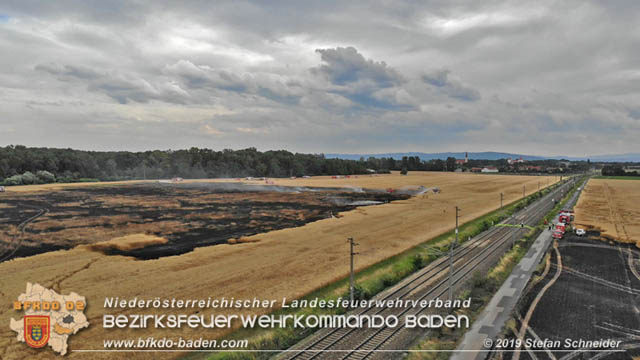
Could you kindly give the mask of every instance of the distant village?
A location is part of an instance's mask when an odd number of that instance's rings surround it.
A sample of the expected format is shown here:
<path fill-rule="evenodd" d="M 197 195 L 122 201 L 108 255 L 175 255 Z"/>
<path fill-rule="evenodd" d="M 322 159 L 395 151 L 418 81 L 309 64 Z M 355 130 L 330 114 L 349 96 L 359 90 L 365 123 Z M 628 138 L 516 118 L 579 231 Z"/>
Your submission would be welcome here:
<path fill-rule="evenodd" d="M 465 153 L 465 158 L 459 159 L 455 159 L 455 172 L 495 173 L 502 172 L 531 173 L 560 173 L 576 171 L 584 171 L 590 168 L 590 162 L 578 161 L 580 162 L 574 162 L 563 160 L 525 160 L 521 157 L 516 159 L 511 158 L 496 160 L 470 160 L 467 153 Z"/>
<path fill-rule="evenodd" d="M 400 161 L 389 158 L 370 158 L 366 160 L 361 157 L 360 162 L 366 164 L 370 172 L 379 169 L 399 170 L 404 173 L 406 171 L 439 171 L 485 173 L 516 173 L 543 174 L 583 173 L 589 171 L 597 171 L 603 168 L 607 163 L 592 163 L 588 160 L 584 161 L 573 161 L 552 159 L 536 160 L 526 160 L 522 157 L 516 158 L 510 157 L 496 160 L 478 159 L 470 159 L 467 151 L 464 158 L 449 157 L 445 160 L 439 159 L 424 161 L 417 156 L 404 156 Z"/>

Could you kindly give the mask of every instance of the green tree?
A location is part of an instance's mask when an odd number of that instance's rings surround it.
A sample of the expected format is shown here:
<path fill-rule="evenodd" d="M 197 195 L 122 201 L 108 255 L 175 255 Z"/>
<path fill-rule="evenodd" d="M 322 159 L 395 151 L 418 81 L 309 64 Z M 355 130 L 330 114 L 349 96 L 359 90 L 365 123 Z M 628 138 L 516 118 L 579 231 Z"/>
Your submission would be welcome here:
<path fill-rule="evenodd" d="M 4 182 L 5 185 L 22 185 L 22 176 L 20 175 L 14 175 L 10 177 L 5 179 Z"/>
<path fill-rule="evenodd" d="M 446 160 L 446 170 L 451 172 L 456 170 L 456 159 L 452 157 L 448 157 Z"/>
<path fill-rule="evenodd" d="M 55 175 L 45 170 L 39 170 L 41 171 L 37 171 L 36 176 L 37 178 L 39 183 L 52 183 L 56 181 Z"/>
<path fill-rule="evenodd" d="M 22 176 L 22 183 L 26 185 L 30 184 L 34 184 L 38 181 L 37 180 L 36 176 L 32 173 L 28 171 L 26 171 Z"/>

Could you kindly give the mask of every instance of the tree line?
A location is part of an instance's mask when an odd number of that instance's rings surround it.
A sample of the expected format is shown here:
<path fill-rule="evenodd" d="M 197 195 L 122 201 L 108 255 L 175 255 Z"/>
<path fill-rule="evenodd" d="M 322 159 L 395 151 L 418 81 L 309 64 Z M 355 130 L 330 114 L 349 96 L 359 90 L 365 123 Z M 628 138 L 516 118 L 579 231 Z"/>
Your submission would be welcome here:
<path fill-rule="evenodd" d="M 117 151 L 88 151 L 68 149 L 26 147 L 19 145 L 0 147 L 0 184 L 7 185 L 35 184 L 57 182 L 129 180 L 133 179 L 159 179 L 176 177 L 191 178 L 262 177 L 282 177 L 299 176 L 366 174 L 372 171 L 385 172 L 397 168 L 395 160 L 376 161 L 360 161 L 325 158 L 323 154 L 310 154 L 292 153 L 284 150 L 260 152 L 254 148 L 218 151 L 193 147 L 187 150 L 161 150 L 139 152 Z"/>
<path fill-rule="evenodd" d="M 226 149 L 219 151 L 195 147 L 183 150 L 159 150 L 138 152 L 120 151 L 90 151 L 10 145 L 5 147 L 0 147 L 0 185 L 14 185 L 62 182 L 128 180 L 137 179 L 163 179 L 177 177 L 192 178 L 269 177 L 366 174 L 374 172 L 379 173 L 387 173 L 392 170 L 399 170 L 405 174 L 409 171 L 454 171 L 459 167 L 466 172 L 474 167 L 495 166 L 502 172 L 521 172 L 521 169 L 510 167 L 505 159 L 497 160 L 472 160 L 458 167 L 454 158 L 423 161 L 417 156 L 406 156 L 401 159 L 371 157 L 367 159 L 351 160 L 327 158 L 322 154 L 310 154 L 294 153 L 283 150 L 262 152 L 252 148 L 237 150 Z M 570 171 L 586 169 L 591 165 L 587 162 L 572 162 Z M 557 166 L 557 160 L 541 160 L 526 163 L 546 166 Z"/>
<path fill-rule="evenodd" d="M 601 171 L 602 176 L 640 176 L 640 173 L 636 170 L 630 171 L 626 171 L 622 165 L 616 164 L 613 164 L 609 165 L 604 165 Z"/>

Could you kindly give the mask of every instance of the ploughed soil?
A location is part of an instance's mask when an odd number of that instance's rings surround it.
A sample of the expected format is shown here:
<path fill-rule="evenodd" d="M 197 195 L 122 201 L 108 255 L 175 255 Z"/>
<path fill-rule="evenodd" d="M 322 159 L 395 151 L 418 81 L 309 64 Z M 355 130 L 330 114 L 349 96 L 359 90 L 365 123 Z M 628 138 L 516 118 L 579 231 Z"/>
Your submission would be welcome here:
<path fill-rule="evenodd" d="M 600 233 L 590 230 L 584 238 L 568 232 L 558 245 L 562 266 L 562 270 L 556 282 L 547 289 L 535 308 L 529 326 L 539 339 L 548 339 L 562 343 L 559 347 L 550 346 L 546 348 L 558 358 L 584 359 L 598 355 L 608 359 L 630 359 L 640 356 L 640 276 L 640 253 L 633 244 L 622 244 L 608 240 L 602 241 Z M 558 267 L 556 252 L 551 250 L 551 266 L 546 276 L 528 291 L 521 301 L 519 311 L 523 319 L 538 294 L 553 278 Z M 581 349 L 565 344 L 566 339 L 579 340 L 590 340 L 613 339 L 621 341 L 619 349 L 625 351 L 605 354 L 601 348 L 599 353 L 592 349 Z M 550 359 L 549 355 L 544 351 L 544 347 L 535 347 L 535 356 L 539 359 Z M 529 354 L 523 347 L 519 359 L 532 359 Z M 506 352 L 502 354 L 506 358 L 512 358 L 512 353 Z M 507 330 L 510 339 L 516 338 L 511 330 Z M 519 331 L 521 324 L 517 319 L 514 325 Z M 534 339 L 530 333 L 526 333 L 525 339 Z"/>
<path fill-rule="evenodd" d="M 380 204 L 410 197 L 409 192 L 390 193 L 377 190 L 264 186 L 217 183 L 161 184 L 145 183 L 128 185 L 67 188 L 51 192 L 21 193 L 7 193 L 0 197 L 0 259 L 5 260 L 84 245 L 108 255 L 125 255 L 143 259 L 152 259 L 189 252 L 198 247 L 227 243 L 243 242 L 244 237 L 275 230 L 300 226 L 307 223 L 330 217 L 359 206 Z M 119 237 L 134 234 L 146 234 L 164 238 L 166 242 L 155 241 L 146 246 L 125 250 L 121 247 L 90 246 Z M 40 209 L 46 209 L 46 213 L 27 224 L 21 234 L 20 223 L 39 213 Z"/>

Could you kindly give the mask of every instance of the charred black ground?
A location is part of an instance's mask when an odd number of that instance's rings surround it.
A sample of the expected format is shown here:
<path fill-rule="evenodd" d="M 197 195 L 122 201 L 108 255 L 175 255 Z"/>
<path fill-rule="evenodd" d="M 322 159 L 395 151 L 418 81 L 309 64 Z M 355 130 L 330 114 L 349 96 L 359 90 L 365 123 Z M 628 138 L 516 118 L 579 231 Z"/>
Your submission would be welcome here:
<path fill-rule="evenodd" d="M 226 243 L 229 238 L 240 238 L 273 230 L 296 227 L 365 205 L 374 205 L 411 197 L 410 191 L 392 193 L 363 189 L 286 187 L 215 183 L 163 184 L 158 183 L 120 186 L 105 186 L 70 188 L 55 192 L 21 193 L 4 193 L 0 197 L 0 259 L 4 260 L 108 240 L 115 237 L 137 233 L 154 234 L 168 239 L 167 244 L 153 245 L 130 251 L 110 250 L 108 254 L 133 256 L 139 259 L 152 259 L 189 252 L 198 247 Z M 44 208 L 47 213 L 25 225 L 23 235 L 21 223 L 37 214 Z"/>
<path fill-rule="evenodd" d="M 629 250 L 634 251 L 633 259 L 638 270 L 639 249 L 632 245 L 605 242 L 598 240 L 600 233 L 590 231 L 584 238 L 568 232 L 559 244 L 563 270 L 555 283 L 546 291 L 536 307 L 529 325 L 540 339 L 558 340 L 564 343 L 565 339 L 583 340 L 616 339 L 622 341 L 621 345 L 625 352 L 607 354 L 606 359 L 631 359 L 640 355 L 640 280 L 636 278 L 631 270 L 629 262 Z M 541 290 L 553 277 L 557 267 L 552 266 L 547 276 L 529 291 L 521 301 L 520 314 L 524 317 L 532 302 Z M 570 348 L 550 349 L 558 359 L 565 357 L 578 359 L 589 358 L 598 355 L 602 357 L 605 353 L 591 352 L 586 349 L 581 353 L 578 348 Z M 546 352 L 535 352 L 538 359 L 548 359 Z M 520 355 L 520 359 L 531 359 L 530 355 L 523 349 Z M 557 264 L 556 251 L 551 251 L 551 264 Z M 511 358 L 512 353 L 504 352 L 504 358 Z M 575 350 L 575 352 L 561 352 L 556 350 Z M 529 333 L 525 338 L 532 338 Z"/>

